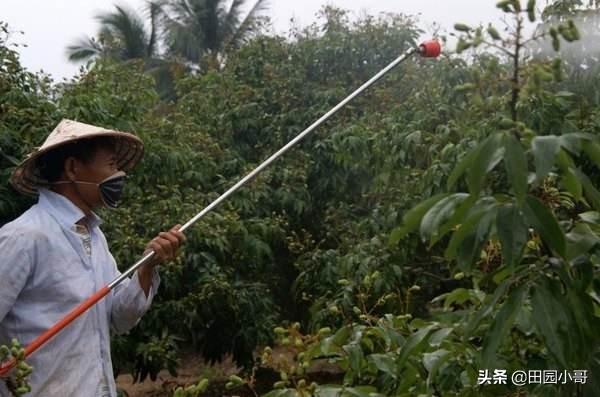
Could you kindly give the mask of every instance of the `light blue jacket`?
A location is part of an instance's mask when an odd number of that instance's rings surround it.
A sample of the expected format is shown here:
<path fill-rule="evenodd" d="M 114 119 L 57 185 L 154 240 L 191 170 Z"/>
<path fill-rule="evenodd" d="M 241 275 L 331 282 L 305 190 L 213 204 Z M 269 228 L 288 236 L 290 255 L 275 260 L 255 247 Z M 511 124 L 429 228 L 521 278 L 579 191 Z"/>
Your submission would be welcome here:
<path fill-rule="evenodd" d="M 45 189 L 40 189 L 39 201 L 17 219 L 0 228 L 0 344 L 9 344 L 12 338 L 16 338 L 25 346 L 59 320 L 69 311 L 120 274 L 99 225 L 102 221 L 96 216 L 88 217 L 92 248 L 90 257 L 86 254 L 80 236 L 75 230 L 75 223 L 84 217 L 84 213 L 64 196 Z M 123 333 L 131 329 L 148 309 L 160 282 L 156 269 L 149 295 L 145 296 L 136 275 L 122 283 L 97 304 L 31 355 L 27 362 L 35 368 L 31 377 L 32 393 L 27 396 L 53 397 L 93 397 L 103 376 L 108 379 L 111 396 L 116 396 L 110 352 L 110 332 Z M 0 381 L 0 396 L 10 396 L 4 385 Z"/>

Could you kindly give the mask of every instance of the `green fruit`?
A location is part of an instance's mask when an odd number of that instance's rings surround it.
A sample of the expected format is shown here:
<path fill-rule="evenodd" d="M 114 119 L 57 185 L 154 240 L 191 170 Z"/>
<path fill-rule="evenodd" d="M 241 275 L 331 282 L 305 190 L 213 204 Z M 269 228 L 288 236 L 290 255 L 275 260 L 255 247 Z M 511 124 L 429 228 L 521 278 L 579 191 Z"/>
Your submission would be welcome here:
<path fill-rule="evenodd" d="M 490 25 L 487 29 L 487 32 L 493 40 L 501 40 L 501 37 L 498 31 L 494 27 Z"/>
<path fill-rule="evenodd" d="M 304 379 L 300 379 L 302 380 L 299 380 L 298 385 L 298 387 L 303 388 L 306 386 L 306 381 Z"/>
<path fill-rule="evenodd" d="M 28 393 L 30 391 L 25 387 L 23 386 L 16 389 L 16 395 L 20 396 L 21 395 Z"/>
<path fill-rule="evenodd" d="M 458 31 L 467 32 L 471 31 L 471 29 L 468 25 L 460 23 L 456 23 L 454 26 L 454 29 Z"/>
<path fill-rule="evenodd" d="M 201 380 L 197 385 L 198 392 L 202 393 L 203 392 L 206 390 L 209 384 L 209 380 L 205 378 Z"/>
<path fill-rule="evenodd" d="M 228 382 L 225 384 L 225 388 L 229 390 L 230 389 L 236 388 L 235 387 L 236 385 L 232 382 Z"/>
<path fill-rule="evenodd" d="M 554 60 L 552 64 L 552 69 L 554 77 L 555 80 L 559 82 L 563 80 L 563 73 L 562 64 L 561 60 L 558 58 Z"/>
<path fill-rule="evenodd" d="M 2 345 L 1 347 L 0 345 L 0 358 L 3 358 L 9 355 L 10 353 L 10 349 L 6 346 Z"/>
<path fill-rule="evenodd" d="M 240 385 L 244 383 L 243 379 L 236 375 L 232 375 L 229 377 L 229 381 L 230 381 L 237 385 Z"/>
<path fill-rule="evenodd" d="M 559 50 L 560 52 L 560 42 L 558 38 L 553 38 L 552 41 L 552 45 L 554 50 L 558 52 Z"/>
<path fill-rule="evenodd" d="M 17 365 L 17 369 L 21 371 L 25 372 L 29 370 L 30 370 L 30 368 L 28 364 L 23 361 L 20 361 Z"/>
<path fill-rule="evenodd" d="M 282 381 L 278 381 L 273 384 L 273 387 L 276 389 L 280 389 L 285 387 L 286 383 L 287 382 Z"/>
<path fill-rule="evenodd" d="M 497 8 L 499 8 L 505 12 L 511 12 L 511 7 L 510 9 L 511 1 L 512 0 L 501 0 L 503 1 L 499 1 L 496 5 Z"/>
<path fill-rule="evenodd" d="M 549 31 L 550 34 L 552 38 L 552 42 L 553 48 L 555 51 L 559 51 L 560 49 L 560 42 L 558 36 L 558 32 L 555 28 L 551 28 Z"/>
<path fill-rule="evenodd" d="M 580 36 L 579 31 L 576 26 L 572 20 L 569 20 L 568 23 L 568 27 L 570 31 L 571 36 L 573 40 L 573 41 L 581 39 L 580 38 Z"/>
<path fill-rule="evenodd" d="M 368 287 L 371 285 L 371 277 L 368 275 L 366 275 L 363 280 L 363 284 Z"/>
<path fill-rule="evenodd" d="M 287 381 L 288 380 L 288 376 L 286 372 L 285 371 L 281 371 L 280 373 L 280 377 L 283 381 Z"/>
<path fill-rule="evenodd" d="M 456 52 L 459 53 L 460 53 L 466 50 L 471 47 L 472 44 L 468 42 L 461 38 L 458 42 L 456 48 Z"/>
<path fill-rule="evenodd" d="M 528 18 L 530 22 L 535 22 L 535 0 L 528 0 L 527 6 L 527 10 Z"/>
<path fill-rule="evenodd" d="M 282 335 L 286 333 L 287 332 L 284 328 L 280 327 L 276 327 L 275 329 L 274 327 L 274 332 L 279 335 Z"/>
<path fill-rule="evenodd" d="M 324 327 L 320 329 L 319 328 L 318 335 L 321 336 L 325 336 L 331 334 L 332 331 L 330 327 Z"/>

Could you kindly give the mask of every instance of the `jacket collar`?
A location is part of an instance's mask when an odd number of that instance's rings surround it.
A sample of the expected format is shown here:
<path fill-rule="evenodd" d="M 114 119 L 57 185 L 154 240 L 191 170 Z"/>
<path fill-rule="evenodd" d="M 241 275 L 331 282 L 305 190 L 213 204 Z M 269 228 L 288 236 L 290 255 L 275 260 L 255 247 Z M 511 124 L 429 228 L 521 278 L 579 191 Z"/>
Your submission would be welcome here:
<path fill-rule="evenodd" d="M 59 223 L 71 230 L 77 222 L 84 218 L 91 230 L 102 223 L 102 219 L 92 212 L 91 216 L 86 216 L 84 212 L 73 203 L 66 197 L 60 194 L 45 188 L 39 188 L 39 198 L 38 203 L 42 209 L 43 209 L 53 216 Z"/>

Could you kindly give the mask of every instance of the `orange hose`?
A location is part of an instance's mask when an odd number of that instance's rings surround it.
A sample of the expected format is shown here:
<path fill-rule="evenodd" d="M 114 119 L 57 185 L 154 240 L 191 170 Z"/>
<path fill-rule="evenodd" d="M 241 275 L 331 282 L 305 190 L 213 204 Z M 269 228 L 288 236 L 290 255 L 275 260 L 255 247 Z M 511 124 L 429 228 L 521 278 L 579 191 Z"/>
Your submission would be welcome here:
<path fill-rule="evenodd" d="M 75 308 L 64 317 L 45 332 L 32 341 L 25 349 L 25 357 L 27 357 L 34 352 L 45 343 L 69 324 L 108 294 L 111 290 L 107 285 L 99 290 Z M 17 364 L 14 358 L 0 365 L 0 376 L 4 375 Z"/>

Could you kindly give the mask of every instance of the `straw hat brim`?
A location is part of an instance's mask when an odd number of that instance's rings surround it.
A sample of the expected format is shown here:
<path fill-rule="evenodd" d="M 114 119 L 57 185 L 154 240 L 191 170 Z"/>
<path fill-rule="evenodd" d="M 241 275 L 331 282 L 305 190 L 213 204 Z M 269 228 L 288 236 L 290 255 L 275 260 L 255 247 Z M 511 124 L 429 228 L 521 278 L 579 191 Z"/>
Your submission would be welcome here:
<path fill-rule="evenodd" d="M 15 168 L 10 178 L 11 185 L 18 191 L 24 194 L 31 195 L 38 195 L 38 187 L 49 187 L 49 182 L 40 176 L 37 166 L 37 160 L 45 154 L 57 148 L 77 141 L 99 137 L 110 137 L 115 138 L 116 146 L 116 159 L 119 169 L 125 171 L 131 170 L 142 158 L 144 151 L 144 145 L 140 138 L 132 134 L 118 131 L 105 130 L 97 133 L 89 133 L 83 136 L 61 142 L 43 147 L 29 154 L 24 161 Z"/>

